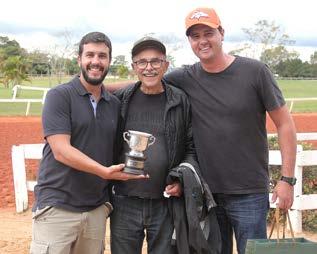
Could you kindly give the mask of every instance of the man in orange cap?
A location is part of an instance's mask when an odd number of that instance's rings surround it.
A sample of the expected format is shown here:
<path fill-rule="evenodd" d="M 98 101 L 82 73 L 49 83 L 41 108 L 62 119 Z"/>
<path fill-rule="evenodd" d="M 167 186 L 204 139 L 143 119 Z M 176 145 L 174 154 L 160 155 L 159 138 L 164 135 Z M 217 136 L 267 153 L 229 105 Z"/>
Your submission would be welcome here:
<path fill-rule="evenodd" d="M 202 173 L 215 197 L 217 204 L 217 214 L 222 236 L 222 254 L 232 254 L 232 235 L 234 231 L 237 244 L 238 254 L 244 253 L 247 239 L 252 238 L 266 238 L 266 218 L 269 206 L 269 184 L 267 135 L 265 126 L 267 111 L 276 126 L 278 133 L 283 165 L 281 171 L 282 177 L 275 187 L 272 201 L 275 202 L 279 197 L 278 206 L 283 209 L 288 209 L 292 206 L 293 200 L 294 170 L 296 150 L 296 138 L 294 125 L 280 90 L 270 71 L 266 65 L 256 60 L 227 54 L 223 50 L 224 30 L 217 14 L 213 8 L 197 8 L 189 13 L 185 19 L 186 31 L 191 48 L 200 61 L 192 65 L 181 68 L 165 75 L 165 81 L 184 90 L 189 97 L 192 107 L 192 116 L 194 139 Z"/>

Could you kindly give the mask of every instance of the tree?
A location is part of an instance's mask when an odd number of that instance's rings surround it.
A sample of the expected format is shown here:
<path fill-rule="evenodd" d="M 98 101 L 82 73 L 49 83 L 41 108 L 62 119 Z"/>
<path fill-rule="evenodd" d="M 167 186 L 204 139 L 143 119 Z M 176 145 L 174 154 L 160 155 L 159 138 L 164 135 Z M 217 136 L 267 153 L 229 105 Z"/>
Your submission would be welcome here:
<path fill-rule="evenodd" d="M 317 64 L 317 51 L 315 51 L 310 57 L 310 63 L 313 65 Z"/>
<path fill-rule="evenodd" d="M 54 50 L 52 52 L 49 57 L 50 59 L 49 63 L 52 69 L 52 73 L 56 74 L 58 79 L 58 82 L 61 83 L 62 81 L 62 77 L 65 73 L 66 68 L 66 64 L 69 59 L 70 58 L 74 56 L 76 50 L 75 49 L 76 43 L 73 42 L 73 36 L 72 32 L 68 30 L 63 30 L 65 31 L 60 31 L 55 35 L 57 36 L 62 40 L 61 44 L 55 46 Z"/>
<path fill-rule="evenodd" d="M 282 31 L 281 27 L 275 24 L 274 20 L 270 22 L 266 20 L 261 20 L 256 23 L 254 28 L 242 28 L 243 32 L 247 35 L 248 40 L 253 44 L 258 43 L 263 46 L 261 52 L 269 48 L 275 47 L 276 46 L 280 46 L 291 45 L 295 43 L 295 41 L 290 39 L 288 35 Z"/>
<path fill-rule="evenodd" d="M 42 52 L 38 50 L 34 50 L 33 52 L 27 54 L 27 57 L 28 61 L 32 67 L 31 66 L 30 74 L 42 75 L 42 74 L 46 75 L 50 74 L 51 71 L 51 67 L 49 63 L 49 55 L 46 53 Z"/>
<path fill-rule="evenodd" d="M 9 87 L 11 85 L 15 85 L 19 83 L 24 80 L 28 80 L 27 74 L 29 67 L 26 58 L 26 51 L 22 48 L 20 46 L 18 42 L 14 40 L 11 40 L 7 37 L 0 36 L 0 79 L 2 83 L 3 83 L 5 87 Z"/>
<path fill-rule="evenodd" d="M 245 46 L 246 49 L 250 49 L 253 45 L 254 52 L 253 50 L 254 55 L 256 51 L 260 51 L 260 60 L 267 64 L 275 73 L 276 71 L 276 67 L 279 62 L 284 61 L 288 59 L 294 59 L 298 58 L 299 54 L 295 51 L 289 52 L 286 47 L 295 43 L 295 41 L 290 39 L 290 38 L 282 29 L 279 25 L 276 25 L 274 21 L 261 20 L 256 23 L 254 27 L 250 28 L 243 28 L 242 30 L 246 35 L 249 42 Z M 260 48 L 256 47 L 259 46 Z"/>
<path fill-rule="evenodd" d="M 129 72 L 129 71 L 128 67 L 123 65 L 119 65 L 117 71 L 118 76 L 121 78 L 126 78 L 128 76 Z"/>
<path fill-rule="evenodd" d="M 16 85 L 20 84 L 23 80 L 30 81 L 27 75 L 28 70 L 29 66 L 27 62 L 26 58 L 25 58 L 21 56 L 9 56 L 4 62 L 1 67 L 2 76 L 1 80 L 5 87 L 7 88 Z"/>
<path fill-rule="evenodd" d="M 114 58 L 113 65 L 120 65 L 127 66 L 127 61 L 125 59 L 125 55 L 119 55 L 115 57 Z"/>
<path fill-rule="evenodd" d="M 109 74 L 110 74 L 116 77 L 117 76 L 119 76 L 121 78 L 125 78 L 128 76 L 129 72 L 128 63 L 125 59 L 125 55 L 119 55 L 115 57 L 114 58 L 113 63 L 110 67 L 109 70 Z"/>
<path fill-rule="evenodd" d="M 296 59 L 300 56 L 299 55 L 296 51 L 289 52 L 284 45 L 279 45 L 279 46 L 264 50 L 261 55 L 260 60 L 267 64 L 271 69 L 274 73 L 277 73 L 276 67 L 279 63 L 287 60 Z"/>
<path fill-rule="evenodd" d="M 69 59 L 66 61 L 66 67 L 65 65 L 66 71 L 69 75 L 73 75 L 80 72 L 80 67 L 78 65 L 77 58 L 73 57 L 75 58 Z"/>
<path fill-rule="evenodd" d="M 20 46 L 18 42 L 14 40 L 10 40 L 8 37 L 0 36 L 0 51 L 2 55 L 3 55 L 5 59 L 11 56 L 25 55 L 26 51 L 22 48 Z"/>

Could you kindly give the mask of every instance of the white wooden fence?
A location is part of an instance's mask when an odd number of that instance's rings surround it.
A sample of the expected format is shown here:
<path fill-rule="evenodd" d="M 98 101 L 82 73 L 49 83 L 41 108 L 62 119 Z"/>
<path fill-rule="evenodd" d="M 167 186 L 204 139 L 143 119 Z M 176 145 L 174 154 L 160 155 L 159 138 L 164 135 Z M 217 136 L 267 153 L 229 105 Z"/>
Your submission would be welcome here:
<path fill-rule="evenodd" d="M 25 159 L 41 159 L 42 155 L 43 144 L 22 144 L 17 146 L 12 146 L 12 162 L 14 182 L 16 207 L 16 212 L 24 212 L 28 207 L 28 198 L 27 191 L 33 191 L 36 183 L 35 181 L 26 181 Z M 297 157 L 295 171 L 295 177 L 297 178 L 297 182 L 294 188 L 294 202 L 290 212 L 291 221 L 295 232 L 302 232 L 302 210 L 317 209 L 317 194 L 302 195 L 302 175 L 304 166 L 312 166 L 317 165 L 317 150 L 303 151 L 302 146 L 298 144 L 297 151 Z M 281 165 L 281 158 L 280 151 L 275 150 L 273 151 L 269 151 L 269 165 Z M 317 140 L 317 133 L 297 133 L 297 140 Z M 275 207 L 275 204 L 271 203 L 271 207 Z"/>
<path fill-rule="evenodd" d="M 19 90 L 26 90 L 39 91 L 43 91 L 42 100 L 43 104 L 44 103 L 45 99 L 47 93 L 50 88 L 37 87 L 29 86 L 15 85 L 12 89 L 13 92 L 12 99 L 16 99 L 18 91 Z"/>
<path fill-rule="evenodd" d="M 12 162 L 15 196 L 16 209 L 17 213 L 25 211 L 28 207 L 28 191 L 34 191 L 34 187 L 37 181 L 27 181 L 26 176 L 25 159 L 36 159 L 40 160 L 42 157 L 42 151 L 45 144 L 21 144 L 23 145 L 12 146 Z"/>
<path fill-rule="evenodd" d="M 12 94 L 12 98 L 10 99 L 0 99 L 0 103 L 26 103 L 26 110 L 25 114 L 26 116 L 29 115 L 30 107 L 31 107 L 31 103 L 40 103 L 44 104 L 45 98 L 47 93 L 50 88 L 34 87 L 29 86 L 15 85 L 12 89 L 13 93 Z M 18 90 L 28 90 L 39 91 L 43 91 L 43 94 L 41 99 L 22 99 L 16 98 L 17 96 Z"/>
<path fill-rule="evenodd" d="M 309 97 L 305 98 L 286 98 L 285 101 L 289 101 L 290 103 L 289 110 L 291 113 L 295 102 L 304 101 L 317 101 L 317 97 Z"/>

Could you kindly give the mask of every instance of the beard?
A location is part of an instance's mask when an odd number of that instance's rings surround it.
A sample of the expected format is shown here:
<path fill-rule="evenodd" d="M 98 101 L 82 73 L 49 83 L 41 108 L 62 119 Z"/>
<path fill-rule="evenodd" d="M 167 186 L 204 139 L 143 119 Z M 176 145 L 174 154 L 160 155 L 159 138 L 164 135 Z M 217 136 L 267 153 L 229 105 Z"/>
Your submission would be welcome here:
<path fill-rule="evenodd" d="M 103 68 L 98 65 L 95 66 L 90 64 L 91 65 L 87 65 L 86 70 L 81 64 L 81 70 L 83 77 L 86 81 L 86 82 L 90 84 L 90 85 L 97 86 L 101 84 L 105 78 L 107 74 L 109 69 L 107 68 Z M 98 78 L 89 77 L 87 70 L 88 68 L 98 67 L 103 69 L 103 71 L 102 75 Z"/>

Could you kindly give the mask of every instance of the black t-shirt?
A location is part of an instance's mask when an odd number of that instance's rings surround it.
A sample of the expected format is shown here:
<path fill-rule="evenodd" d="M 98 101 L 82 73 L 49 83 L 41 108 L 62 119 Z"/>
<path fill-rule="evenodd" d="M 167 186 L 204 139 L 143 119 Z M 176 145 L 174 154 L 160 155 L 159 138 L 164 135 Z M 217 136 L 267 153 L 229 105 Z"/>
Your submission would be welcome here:
<path fill-rule="evenodd" d="M 44 134 L 45 137 L 56 134 L 69 134 L 71 137 L 71 144 L 76 148 L 94 160 L 105 166 L 109 166 L 113 164 L 113 157 L 114 143 L 116 135 L 120 103 L 117 98 L 105 91 L 103 91 L 96 109 L 96 117 L 87 91 L 81 83 L 77 76 L 71 82 L 55 87 L 48 92 L 43 110 L 42 119 Z M 99 206 L 109 198 L 107 185 L 107 181 L 95 175 L 77 170 L 63 164 L 55 160 L 51 149 L 48 143 L 46 143 L 43 152 L 43 157 L 40 164 L 38 179 L 38 183 L 35 187 L 35 192 L 36 200 L 33 209 L 40 208 L 47 206 L 53 206 L 73 211 L 89 211 Z"/>
<path fill-rule="evenodd" d="M 126 120 L 125 131 L 131 130 L 145 132 L 152 134 L 156 138 L 155 143 L 147 148 L 144 152 L 146 158 L 144 170 L 150 175 L 150 179 L 142 180 L 116 181 L 114 189 L 117 194 L 140 197 L 147 198 L 162 198 L 165 187 L 166 178 L 168 171 L 168 160 L 164 129 L 164 111 L 166 103 L 166 97 L 165 92 L 158 94 L 145 94 L 138 89 L 131 98 L 129 102 L 129 107 Z M 124 141 L 124 147 L 120 154 L 120 160 L 124 163 L 126 153 L 130 151 L 128 144 Z"/>
<path fill-rule="evenodd" d="M 184 67 L 168 74 L 164 78 L 167 82 L 184 90 L 190 99 L 192 110 L 192 120 L 195 145 L 202 173 L 213 193 L 241 194 L 248 193 L 259 193 L 268 191 L 268 151 L 266 129 L 266 111 L 271 111 L 285 104 L 283 97 L 272 75 L 267 66 L 260 62 L 249 58 L 237 57 L 233 63 L 223 71 L 218 73 L 209 73 L 203 70 L 200 63 Z"/>

